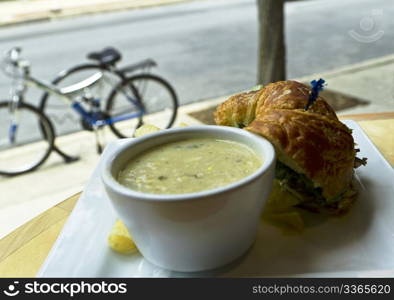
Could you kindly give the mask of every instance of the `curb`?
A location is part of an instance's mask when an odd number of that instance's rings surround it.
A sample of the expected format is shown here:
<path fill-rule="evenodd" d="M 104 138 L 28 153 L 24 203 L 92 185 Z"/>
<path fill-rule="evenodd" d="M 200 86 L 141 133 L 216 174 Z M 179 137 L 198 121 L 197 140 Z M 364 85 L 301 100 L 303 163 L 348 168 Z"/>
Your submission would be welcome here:
<path fill-rule="evenodd" d="M 188 2 L 205 1 L 207 0 L 136 0 L 132 1 L 126 0 L 117 0 L 119 1 L 103 2 L 105 1 L 90 2 L 81 5 L 81 1 L 78 5 L 60 8 L 46 8 L 32 12 L 25 12 L 19 13 L 13 16 L 7 16 L 2 20 L 0 15 L 0 27 L 15 25 L 19 24 L 28 23 L 73 17 L 81 15 L 85 15 L 108 12 L 112 12 L 124 10 L 138 9 L 152 7 L 175 4 Z M 0 3 L 0 9 L 2 6 Z"/>

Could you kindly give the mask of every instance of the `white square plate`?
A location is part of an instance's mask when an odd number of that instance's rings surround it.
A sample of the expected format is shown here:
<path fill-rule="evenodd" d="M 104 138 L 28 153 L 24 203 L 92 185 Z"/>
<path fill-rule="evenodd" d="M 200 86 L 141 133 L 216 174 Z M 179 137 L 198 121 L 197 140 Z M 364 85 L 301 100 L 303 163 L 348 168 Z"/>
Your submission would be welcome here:
<path fill-rule="evenodd" d="M 359 185 L 359 198 L 349 214 L 341 218 L 329 218 L 314 226 L 308 228 L 300 235 L 284 235 L 276 228 L 262 222 L 259 229 L 256 242 L 246 255 L 231 265 L 213 272 L 195 273 L 181 273 L 164 270 L 149 263 L 139 254 L 124 256 L 111 251 L 107 245 L 107 236 L 115 222 L 116 216 L 108 200 L 100 180 L 101 163 L 97 166 L 67 222 L 38 274 L 39 277 L 156 277 L 217 276 L 243 277 L 248 276 L 258 277 L 263 276 L 346 277 L 394 277 L 394 171 L 357 124 L 353 121 L 344 121 L 353 131 L 353 137 L 361 150 L 359 157 L 368 157 L 368 166 L 357 169 L 356 174 Z M 122 140 L 109 144 L 102 156 L 108 155 Z"/>

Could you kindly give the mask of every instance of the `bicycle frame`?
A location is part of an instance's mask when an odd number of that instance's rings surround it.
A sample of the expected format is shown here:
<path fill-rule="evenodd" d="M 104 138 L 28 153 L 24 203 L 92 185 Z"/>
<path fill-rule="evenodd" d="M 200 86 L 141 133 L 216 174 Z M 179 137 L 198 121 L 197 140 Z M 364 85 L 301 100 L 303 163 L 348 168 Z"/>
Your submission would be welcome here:
<path fill-rule="evenodd" d="M 31 76 L 27 72 L 23 79 L 26 83 L 60 98 L 68 104 L 87 122 L 94 127 L 98 127 L 112 124 L 118 122 L 140 117 L 144 114 L 144 110 L 143 106 L 124 91 L 120 90 L 130 102 L 133 105 L 137 108 L 137 112 L 103 119 L 99 118 L 99 114 L 89 112 L 81 105 L 81 101 L 79 101 L 78 97 L 73 97 L 73 95 L 79 94 L 99 81 L 103 75 L 101 72 L 97 72 L 87 79 L 71 86 L 64 88 L 59 88 L 52 84 L 42 81 Z M 89 99 L 96 103 L 100 103 L 101 99 Z M 24 94 L 24 88 L 22 92 Z"/>
<path fill-rule="evenodd" d="M 81 117 L 85 119 L 90 125 L 100 127 L 106 125 L 114 124 L 114 123 L 127 120 L 134 118 L 140 117 L 143 113 L 143 109 L 140 105 L 139 107 L 142 109 L 138 112 L 124 115 L 116 117 L 111 117 L 104 119 L 99 119 L 95 113 L 91 113 L 85 110 L 82 105 L 78 102 L 73 102 L 72 104 L 72 108 L 81 115 Z"/>

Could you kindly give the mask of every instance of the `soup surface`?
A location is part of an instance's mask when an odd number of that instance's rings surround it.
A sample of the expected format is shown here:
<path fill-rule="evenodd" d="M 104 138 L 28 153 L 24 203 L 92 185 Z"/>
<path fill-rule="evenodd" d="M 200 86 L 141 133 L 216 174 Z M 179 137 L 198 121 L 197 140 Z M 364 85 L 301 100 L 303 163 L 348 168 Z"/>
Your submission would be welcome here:
<path fill-rule="evenodd" d="M 190 193 L 212 189 L 230 184 L 243 178 L 255 172 L 262 164 L 262 160 L 258 157 L 254 151 L 247 146 L 236 142 L 211 138 L 192 138 L 157 146 L 135 157 L 127 163 L 124 169 L 119 172 L 118 181 L 123 185 L 135 190 L 148 193 L 161 194 L 177 194 Z"/>

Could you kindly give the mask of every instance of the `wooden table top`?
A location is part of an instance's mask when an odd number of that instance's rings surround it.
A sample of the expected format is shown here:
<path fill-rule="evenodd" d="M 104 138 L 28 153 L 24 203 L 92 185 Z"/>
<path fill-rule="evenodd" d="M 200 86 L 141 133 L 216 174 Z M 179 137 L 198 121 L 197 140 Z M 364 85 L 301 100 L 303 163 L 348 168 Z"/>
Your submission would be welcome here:
<path fill-rule="evenodd" d="M 28 222 L 0 240 L 0 277 L 34 277 L 45 260 L 52 246 L 56 240 L 79 197 L 80 192 L 55 206 Z M 364 114 L 341 116 L 342 119 L 352 119 L 357 121 L 380 151 L 391 164 L 394 168 L 394 112 L 390 113 L 386 113 Z"/>

